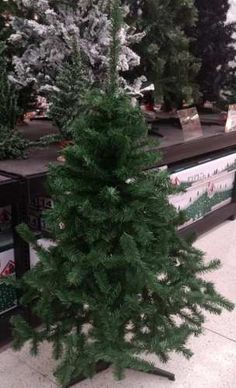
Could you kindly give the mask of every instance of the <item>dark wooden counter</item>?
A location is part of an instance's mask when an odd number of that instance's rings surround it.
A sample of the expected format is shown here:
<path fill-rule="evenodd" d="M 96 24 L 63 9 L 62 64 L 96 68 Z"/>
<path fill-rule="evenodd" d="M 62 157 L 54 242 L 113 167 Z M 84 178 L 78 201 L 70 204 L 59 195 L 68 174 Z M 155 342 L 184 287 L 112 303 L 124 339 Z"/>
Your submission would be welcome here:
<path fill-rule="evenodd" d="M 44 192 L 44 186 L 48 171 L 48 167 L 50 163 L 57 163 L 57 157 L 59 156 L 60 148 L 58 145 L 52 146 L 40 149 L 35 148 L 29 151 L 27 159 L 20 160 L 0 161 L 0 174 L 17 179 L 24 180 L 27 184 L 28 188 L 28 192 L 31 196 L 35 195 L 40 192 Z"/>
<path fill-rule="evenodd" d="M 203 136 L 190 141 L 184 142 L 183 138 L 183 134 L 180 128 L 176 126 L 165 124 L 158 125 L 159 133 L 164 137 L 160 139 L 158 137 L 159 142 L 159 146 L 155 149 L 162 152 L 162 160 L 158 165 L 169 165 L 199 157 L 203 155 L 208 155 L 215 152 L 226 150 L 232 148 L 236 148 L 236 132 L 225 133 L 224 126 L 216 125 L 203 125 Z M 150 137 L 155 138 L 154 134 Z"/>
<path fill-rule="evenodd" d="M 177 162 L 192 159 L 204 155 L 208 155 L 214 152 L 226 150 L 232 148 L 236 148 L 236 132 L 227 133 L 221 133 L 207 137 L 200 138 L 187 142 L 183 142 L 176 144 L 165 146 L 166 145 L 158 147 L 163 156 L 161 164 L 165 165 L 169 165 Z"/>
<path fill-rule="evenodd" d="M 41 174 L 46 174 L 48 170 L 48 165 L 52 162 L 56 162 L 60 150 L 59 146 L 54 145 L 56 146 L 52 146 L 44 148 L 35 148 L 30 150 L 26 159 L 0 161 L 0 173 L 7 174 L 11 176 L 26 177 L 30 178 L 36 175 Z"/>

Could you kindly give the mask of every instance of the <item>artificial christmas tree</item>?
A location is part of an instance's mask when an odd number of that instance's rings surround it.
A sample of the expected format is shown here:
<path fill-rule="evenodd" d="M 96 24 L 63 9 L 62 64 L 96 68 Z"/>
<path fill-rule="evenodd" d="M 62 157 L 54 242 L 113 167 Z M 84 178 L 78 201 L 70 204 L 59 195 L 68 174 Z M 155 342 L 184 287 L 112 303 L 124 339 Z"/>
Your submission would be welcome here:
<path fill-rule="evenodd" d="M 69 59 L 74 50 L 75 42 L 87 59 L 89 67 L 89 82 L 99 83 L 100 87 L 106 80 L 106 72 L 108 65 L 109 37 L 110 19 L 109 21 L 110 2 L 97 0 L 92 2 L 89 0 L 77 1 L 29 0 L 14 0 L 20 9 L 24 9 L 25 17 L 14 17 L 11 23 L 13 31 L 9 39 L 9 44 L 16 48 L 24 48 L 13 57 L 14 72 L 12 72 L 12 81 L 21 86 L 34 85 L 37 91 L 47 94 L 53 91 L 56 78 L 65 62 Z M 144 33 L 137 33 L 126 24 L 124 24 L 121 31 L 121 49 L 119 59 L 119 66 L 121 70 L 125 71 L 139 64 L 140 60 L 139 56 L 130 49 L 130 45 L 142 39 Z M 126 83 L 123 78 L 125 88 Z"/>
<path fill-rule="evenodd" d="M 20 280 L 19 286 L 23 295 L 21 302 L 40 318 L 42 325 L 39 330 L 35 330 L 20 317 L 14 319 L 15 349 L 20 349 L 26 341 L 30 340 L 33 354 L 37 354 L 39 344 L 46 340 L 53 344 L 53 356 L 61 361 L 55 373 L 63 388 L 80 375 L 93 377 L 98 361 L 113 365 L 115 374 L 118 378 L 122 377 L 125 368 L 133 368 L 145 371 L 154 371 L 154 366 L 141 358 L 144 353 L 153 353 L 166 362 L 171 351 L 177 351 L 190 358 L 192 352 L 184 346 L 190 335 L 200 334 L 204 320 L 202 309 L 219 314 L 223 308 L 231 310 L 234 306 L 216 291 L 213 284 L 201 278 L 200 274 L 218 268 L 219 260 L 204 264 L 204 255 L 178 236 L 175 228 L 184 220 L 168 202 L 168 194 L 172 191 L 169 179 L 165 172 L 148 172 L 143 170 L 158 157 L 144 150 L 147 128 L 140 110 L 131 106 L 130 99 L 119 92 L 117 84 L 118 33 L 119 29 L 119 8 L 116 3 L 113 12 L 113 21 L 109 84 L 106 93 L 92 88 L 84 98 L 80 113 L 72 127 L 74 145 L 64 150 L 65 161 L 63 165 L 51 167 L 48 185 L 55 206 L 47 214 L 47 224 L 56 243 L 47 250 L 39 246 L 34 235 L 24 225 L 19 228 L 20 233 L 37 250 L 40 262 Z"/>
<path fill-rule="evenodd" d="M 235 60 L 236 51 L 235 42 L 236 23 L 227 23 L 227 17 L 230 6 L 229 0 L 213 0 L 209 1 L 201 0 L 195 0 L 195 5 L 198 11 L 198 20 L 195 27 L 191 29 L 188 33 L 192 40 L 191 50 L 194 55 L 201 60 L 201 68 L 197 77 L 197 81 L 199 85 L 203 103 L 206 101 L 219 101 L 221 94 L 225 89 L 229 92 L 232 87 L 232 82 L 235 86 L 235 68 L 231 67 L 231 62 Z"/>
<path fill-rule="evenodd" d="M 134 50 L 138 53 L 141 58 L 141 66 L 133 69 L 130 76 L 136 76 L 145 74 L 150 82 L 154 83 L 156 95 L 159 101 L 165 101 L 165 110 L 170 110 L 173 108 L 179 108 L 183 105 L 183 100 L 189 102 L 197 91 L 197 87 L 194 81 L 196 74 L 199 69 L 199 63 L 190 52 L 189 39 L 185 33 L 185 27 L 193 25 L 196 19 L 196 11 L 193 0 L 174 0 L 170 1 L 162 0 L 129 0 L 130 12 L 128 16 L 127 22 L 134 25 L 138 31 L 146 31 L 146 35 L 139 44 L 134 46 Z"/>
<path fill-rule="evenodd" d="M 50 116 L 58 128 L 63 138 L 67 140 L 71 140 L 70 124 L 78 114 L 82 99 L 86 89 L 89 87 L 86 76 L 86 72 L 82 65 L 81 57 L 79 53 L 79 49 L 77 48 L 71 58 L 71 61 L 66 63 L 56 80 L 55 86 L 50 101 L 51 101 Z"/>

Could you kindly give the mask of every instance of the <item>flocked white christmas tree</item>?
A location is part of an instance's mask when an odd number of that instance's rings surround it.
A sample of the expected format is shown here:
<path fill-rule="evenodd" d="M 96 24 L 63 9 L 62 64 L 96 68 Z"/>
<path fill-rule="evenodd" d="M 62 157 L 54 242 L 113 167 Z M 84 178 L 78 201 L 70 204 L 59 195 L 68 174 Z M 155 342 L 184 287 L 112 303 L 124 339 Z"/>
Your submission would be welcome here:
<path fill-rule="evenodd" d="M 109 15 L 111 2 L 106 0 L 88 1 L 70 0 L 66 1 L 34 0 L 14 0 L 18 6 L 25 9 L 31 15 L 31 19 L 12 17 L 13 32 L 9 40 L 12 46 L 21 48 L 19 56 L 14 56 L 13 61 L 15 71 L 11 75 L 10 80 L 22 87 L 34 83 L 38 91 L 45 92 L 52 90 L 58 72 L 73 51 L 74 44 L 78 45 L 87 60 L 90 71 L 90 82 L 102 84 L 107 71 L 109 45 L 110 41 L 109 34 L 110 22 Z M 120 33 L 121 49 L 119 61 L 119 68 L 122 72 L 140 64 L 140 57 L 129 47 L 134 43 L 140 41 L 145 34 L 136 32 L 125 23 Z M 123 88 L 132 91 L 132 87 L 121 77 L 121 84 Z M 137 93 L 137 81 L 133 87 Z"/>

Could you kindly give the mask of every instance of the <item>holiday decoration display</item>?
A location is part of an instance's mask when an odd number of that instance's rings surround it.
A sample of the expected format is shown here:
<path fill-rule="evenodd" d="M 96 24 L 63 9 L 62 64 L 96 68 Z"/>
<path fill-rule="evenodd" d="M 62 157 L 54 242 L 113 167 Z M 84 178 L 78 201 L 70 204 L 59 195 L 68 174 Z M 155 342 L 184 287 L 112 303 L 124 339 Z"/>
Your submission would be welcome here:
<path fill-rule="evenodd" d="M 120 9 L 117 2 L 113 6 L 110 51 L 109 80 L 105 94 L 101 89 L 91 88 L 84 98 L 83 107 L 71 128 L 74 144 L 64 150 L 65 160 L 63 164 L 51 167 L 48 183 L 50 193 L 55 205 L 47 214 L 47 221 L 55 245 L 46 248 L 42 247 L 26 225 L 19 226 L 18 230 L 38 254 L 39 260 L 33 270 L 26 273 L 19 283 L 22 294 L 21 303 L 31 308 L 33 313 L 40 318 L 41 326 L 36 331 L 21 317 L 15 317 L 12 321 L 14 325 L 14 347 L 19 350 L 26 341 L 30 340 L 32 353 L 37 355 L 40 343 L 46 340 L 52 343 L 54 358 L 60 360 L 55 373 L 62 387 L 66 387 L 78 377 L 93 377 L 100 362 L 113 366 L 116 377 L 121 378 L 125 368 L 133 368 L 143 371 L 156 372 L 154 365 L 142 359 L 144 353 L 154 353 L 163 361 L 167 361 L 170 352 L 175 351 L 189 358 L 193 353 L 185 346 L 189 336 L 201 334 L 204 318 L 203 310 L 218 314 L 225 308 L 231 310 L 233 305 L 216 291 L 215 286 L 200 275 L 220 267 L 218 259 L 206 264 L 203 253 L 179 237 L 175 228 L 183 222 L 183 218 L 167 200 L 173 189 L 166 171 L 148 172 L 142 170 L 156 161 L 157 155 L 148 152 L 144 146 L 147 139 L 147 127 L 139 109 L 131 105 L 130 98 L 119 92 L 117 68 L 120 38 Z"/>
<path fill-rule="evenodd" d="M 171 177 L 172 184 L 175 186 L 182 186 L 185 192 L 174 194 L 169 197 L 170 203 L 174 205 L 179 210 L 184 210 L 188 219 L 182 226 L 187 226 L 191 224 L 195 221 L 202 218 L 209 213 L 231 202 L 232 200 L 233 190 L 235 182 L 236 162 L 236 154 L 233 153 L 211 161 L 172 174 Z"/>

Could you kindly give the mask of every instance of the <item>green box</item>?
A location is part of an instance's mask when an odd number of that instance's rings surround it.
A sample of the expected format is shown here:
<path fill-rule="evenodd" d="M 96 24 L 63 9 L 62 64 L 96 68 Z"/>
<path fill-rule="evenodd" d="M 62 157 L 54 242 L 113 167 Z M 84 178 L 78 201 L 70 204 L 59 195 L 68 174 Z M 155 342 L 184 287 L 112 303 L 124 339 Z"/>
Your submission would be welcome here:
<path fill-rule="evenodd" d="M 0 315 L 17 306 L 16 292 L 15 289 L 11 286 L 5 285 L 7 284 L 2 283 L 1 285 L 0 283 Z"/>

